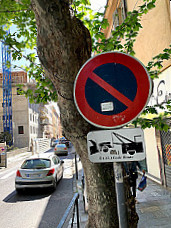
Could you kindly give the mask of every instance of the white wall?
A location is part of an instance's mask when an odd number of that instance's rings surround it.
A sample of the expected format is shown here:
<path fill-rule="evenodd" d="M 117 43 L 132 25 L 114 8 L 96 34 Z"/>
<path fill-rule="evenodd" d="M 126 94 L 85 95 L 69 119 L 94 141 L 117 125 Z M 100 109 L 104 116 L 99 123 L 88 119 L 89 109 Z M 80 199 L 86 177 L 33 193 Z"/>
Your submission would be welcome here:
<path fill-rule="evenodd" d="M 157 146 L 155 133 L 155 129 L 153 128 L 148 128 L 144 130 L 144 134 L 146 147 L 146 159 L 147 163 L 148 173 L 154 176 L 155 177 L 160 179 L 160 172 L 158 156 Z"/>
<path fill-rule="evenodd" d="M 166 69 L 166 70 L 161 73 L 160 72 L 159 78 L 154 80 L 154 84 L 153 93 L 150 99 L 149 105 L 162 104 L 160 103 L 166 102 L 171 99 L 171 67 L 170 67 Z"/>

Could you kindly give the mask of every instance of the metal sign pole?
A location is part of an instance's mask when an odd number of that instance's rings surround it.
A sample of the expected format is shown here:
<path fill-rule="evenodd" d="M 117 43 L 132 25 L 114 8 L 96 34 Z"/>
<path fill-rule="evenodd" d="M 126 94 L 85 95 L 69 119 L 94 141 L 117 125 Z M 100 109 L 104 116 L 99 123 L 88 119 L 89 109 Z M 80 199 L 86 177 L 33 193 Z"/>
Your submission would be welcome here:
<path fill-rule="evenodd" d="M 119 227 L 122 228 L 128 228 L 127 210 L 125 202 L 125 198 L 124 187 L 123 179 L 122 168 L 121 163 L 117 162 L 119 163 L 114 162 L 116 163 L 113 163 L 114 168 L 115 180 L 115 184 L 117 200 L 117 206 L 119 221 Z"/>

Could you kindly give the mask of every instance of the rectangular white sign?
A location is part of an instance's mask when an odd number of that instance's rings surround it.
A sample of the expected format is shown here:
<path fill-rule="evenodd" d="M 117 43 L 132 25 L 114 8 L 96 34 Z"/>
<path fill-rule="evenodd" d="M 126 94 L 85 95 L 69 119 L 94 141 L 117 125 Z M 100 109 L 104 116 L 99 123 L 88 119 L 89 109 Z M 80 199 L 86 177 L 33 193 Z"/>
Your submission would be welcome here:
<path fill-rule="evenodd" d="M 138 161 L 146 159 L 145 158 L 145 151 L 144 134 L 142 129 L 140 128 L 121 128 L 123 129 L 113 130 L 101 130 L 97 131 L 89 132 L 87 136 L 87 141 L 88 153 L 90 161 L 95 163 L 110 162 Z"/>
<path fill-rule="evenodd" d="M 101 103 L 101 110 L 102 112 L 107 111 L 113 111 L 114 109 L 113 102 L 104 102 L 106 103 Z"/>

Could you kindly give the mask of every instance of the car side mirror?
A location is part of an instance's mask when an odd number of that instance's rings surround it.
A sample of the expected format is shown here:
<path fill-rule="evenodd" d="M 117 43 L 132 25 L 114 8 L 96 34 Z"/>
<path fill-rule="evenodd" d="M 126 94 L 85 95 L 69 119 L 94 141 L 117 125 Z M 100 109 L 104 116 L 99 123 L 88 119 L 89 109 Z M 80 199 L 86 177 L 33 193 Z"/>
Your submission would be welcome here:
<path fill-rule="evenodd" d="M 61 164 L 65 163 L 63 162 L 65 161 L 61 160 Z"/>

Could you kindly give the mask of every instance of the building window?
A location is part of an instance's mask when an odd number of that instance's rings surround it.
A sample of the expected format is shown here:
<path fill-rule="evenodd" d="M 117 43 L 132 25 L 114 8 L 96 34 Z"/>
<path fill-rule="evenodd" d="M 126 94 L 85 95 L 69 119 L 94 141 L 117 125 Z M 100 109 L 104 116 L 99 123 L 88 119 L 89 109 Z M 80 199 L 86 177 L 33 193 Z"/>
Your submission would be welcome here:
<path fill-rule="evenodd" d="M 30 132 L 32 135 L 32 126 L 30 126 Z"/>
<path fill-rule="evenodd" d="M 126 8 L 124 4 L 124 1 L 122 0 L 120 3 L 119 7 L 118 8 L 118 13 L 119 21 L 119 25 L 121 25 L 122 24 L 126 17 Z"/>
<path fill-rule="evenodd" d="M 24 127 L 22 126 L 18 126 L 18 134 L 24 134 Z"/>
<path fill-rule="evenodd" d="M 118 7 L 113 14 L 113 26 L 112 30 L 115 30 L 117 26 L 121 25 L 125 19 L 126 17 L 126 8 L 124 4 L 124 1 L 122 0 L 121 1 Z"/>
<path fill-rule="evenodd" d="M 119 27 L 119 22 L 118 11 L 116 10 L 113 14 L 113 29 L 111 30 L 115 30 L 118 25 Z"/>

